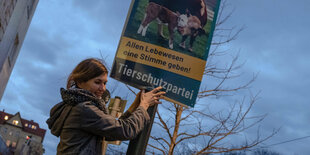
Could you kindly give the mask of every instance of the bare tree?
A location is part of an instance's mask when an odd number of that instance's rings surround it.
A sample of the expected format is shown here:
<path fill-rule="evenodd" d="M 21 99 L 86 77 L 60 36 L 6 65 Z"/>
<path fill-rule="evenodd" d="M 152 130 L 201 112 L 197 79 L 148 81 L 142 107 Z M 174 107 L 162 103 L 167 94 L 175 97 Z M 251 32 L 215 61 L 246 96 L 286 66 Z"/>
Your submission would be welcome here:
<path fill-rule="evenodd" d="M 245 89 L 249 89 L 250 84 L 254 82 L 257 75 L 253 75 L 247 82 L 231 87 L 226 85 L 229 81 L 241 77 L 239 70 L 244 64 L 238 62 L 239 55 L 232 56 L 230 63 L 226 65 L 221 65 L 217 60 L 221 57 L 227 56 L 229 50 L 221 50 L 222 46 L 230 43 L 235 40 L 244 27 L 239 28 L 235 27 L 226 28 L 225 22 L 231 17 L 233 10 L 227 13 L 228 1 L 224 0 L 221 4 L 213 40 L 212 47 L 204 73 L 204 78 L 213 79 L 213 86 L 203 86 L 200 90 L 198 97 L 199 102 L 195 105 L 200 108 L 188 108 L 172 103 L 164 103 L 161 108 L 157 111 L 157 116 L 154 124 L 163 130 L 159 134 L 151 136 L 151 140 L 148 145 L 162 154 L 182 154 L 185 144 L 192 144 L 192 154 L 200 154 L 221 153 L 247 149 L 254 147 L 272 137 L 277 131 L 275 130 L 266 136 L 262 137 L 257 127 L 257 135 L 255 139 L 250 140 L 245 137 L 245 144 L 237 146 L 229 142 L 230 137 L 241 135 L 247 130 L 257 125 L 264 119 L 266 115 L 256 116 L 249 116 L 249 113 L 258 98 L 258 95 L 251 95 L 247 98 L 245 97 L 238 101 L 231 103 L 229 107 L 220 111 L 216 111 L 211 108 L 205 100 L 213 97 L 220 98 L 228 95 L 232 95 Z M 176 147 L 180 145 L 182 147 Z"/>
<path fill-rule="evenodd" d="M 232 86 L 230 81 L 242 78 L 240 70 L 244 64 L 239 62 L 239 53 L 231 57 L 230 50 L 224 49 L 222 47 L 234 41 L 245 27 L 238 27 L 232 26 L 227 28 L 225 24 L 232 15 L 234 10 L 229 8 L 229 4 L 227 0 L 222 0 L 215 29 L 213 36 L 213 40 L 207 63 L 204 72 L 204 78 L 208 79 L 205 85 L 202 86 L 198 95 L 198 100 L 195 108 L 188 108 L 168 102 L 163 103 L 157 112 L 153 128 L 162 130 L 152 133 L 148 146 L 147 152 L 151 154 L 179 154 L 204 154 L 221 153 L 245 150 L 252 148 L 260 144 L 270 138 L 277 133 L 277 130 L 272 131 L 269 135 L 262 136 L 258 126 L 267 115 L 250 116 L 250 111 L 257 100 L 259 93 L 254 95 L 250 94 L 248 97 L 244 97 L 237 101 L 228 104 L 229 106 L 219 109 L 209 106 L 211 105 L 206 99 L 213 100 L 233 96 L 243 90 L 249 90 L 251 85 L 255 80 L 258 74 L 255 74 L 245 82 Z M 240 138 L 247 130 L 251 130 L 254 128 L 257 133 L 255 139 L 250 139 L 245 137 L 243 143 L 239 145 L 233 144 L 231 139 Z M 230 55 L 230 62 L 223 65 L 222 61 L 218 61 L 223 57 L 227 58 Z M 120 150 L 110 147 L 111 152 L 116 152 L 123 155 L 124 150 Z M 128 90 L 132 93 L 136 93 L 127 85 Z M 113 88 L 112 92 L 116 91 Z"/>
<path fill-rule="evenodd" d="M 281 154 L 277 152 L 272 150 L 264 149 L 258 149 L 256 150 L 255 150 L 253 154 L 256 155 L 279 155 Z"/>

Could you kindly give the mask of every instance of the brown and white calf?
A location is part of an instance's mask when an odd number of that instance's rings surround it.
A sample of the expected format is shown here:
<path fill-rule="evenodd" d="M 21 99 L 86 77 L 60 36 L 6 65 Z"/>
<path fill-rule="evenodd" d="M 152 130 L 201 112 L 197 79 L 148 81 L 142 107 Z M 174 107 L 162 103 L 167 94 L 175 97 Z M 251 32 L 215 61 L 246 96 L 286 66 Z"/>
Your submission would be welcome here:
<path fill-rule="evenodd" d="M 183 26 L 178 26 L 178 31 L 182 36 L 182 40 L 180 44 L 179 44 L 182 48 L 186 48 L 185 43 L 185 42 L 189 36 L 190 37 L 190 41 L 188 49 L 190 51 L 192 51 L 193 44 L 195 40 L 198 35 L 205 34 L 203 27 L 206 25 L 208 16 L 207 14 L 207 10 L 206 1 L 208 0 L 148 0 L 150 1 L 165 7 L 174 12 L 179 12 L 182 14 L 187 14 L 189 19 L 189 20 L 188 24 L 184 24 L 187 26 L 181 27 Z M 199 24 L 200 22 L 201 28 L 196 25 Z"/>
<path fill-rule="evenodd" d="M 178 13 L 173 12 L 165 7 L 162 6 L 158 4 L 151 2 L 150 2 L 147 7 L 145 12 L 145 16 L 137 32 L 139 34 L 143 34 L 141 35 L 145 37 L 147 29 L 150 23 L 156 19 L 157 19 L 158 23 L 158 34 L 162 36 L 163 36 L 162 31 L 162 24 L 167 24 L 169 33 L 169 48 L 173 50 L 173 42 L 174 30 L 176 30 L 178 26 L 179 27 L 186 27 L 188 21 L 188 17 L 185 15 L 181 15 Z"/>
<path fill-rule="evenodd" d="M 189 51 L 193 52 L 193 48 L 192 50 L 193 44 L 197 36 L 201 34 L 205 34 L 205 31 L 202 26 L 201 22 L 197 16 L 195 16 L 189 15 L 188 20 L 188 22 L 186 26 L 184 27 L 178 27 L 178 31 L 182 36 L 182 40 L 179 46 L 186 49 L 185 42 L 188 36 L 190 36 L 190 41 L 188 49 Z"/>
<path fill-rule="evenodd" d="M 195 8 L 198 10 L 187 10 L 189 15 L 188 22 L 187 26 L 184 27 L 180 27 L 177 29 L 181 29 L 179 31 L 182 36 L 182 40 L 179 46 L 186 49 L 185 42 L 189 35 L 190 36 L 190 40 L 188 50 L 192 52 L 193 52 L 193 44 L 197 36 L 202 34 L 206 34 L 204 29 L 202 28 L 206 25 L 208 16 L 207 15 L 207 9 L 206 4 L 204 0 L 196 0 L 192 1 L 195 2 L 199 9 Z"/>

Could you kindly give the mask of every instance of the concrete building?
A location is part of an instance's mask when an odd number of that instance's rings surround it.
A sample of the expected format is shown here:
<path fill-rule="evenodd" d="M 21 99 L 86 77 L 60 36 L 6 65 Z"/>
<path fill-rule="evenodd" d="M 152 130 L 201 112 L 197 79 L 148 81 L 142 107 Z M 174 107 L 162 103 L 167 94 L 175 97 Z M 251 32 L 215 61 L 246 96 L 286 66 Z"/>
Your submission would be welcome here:
<path fill-rule="evenodd" d="M 10 151 L 14 153 L 14 155 L 29 155 L 27 154 L 36 155 L 41 155 L 44 153 L 44 149 L 42 144 L 45 136 L 46 130 L 39 127 L 39 124 L 30 119 L 30 121 L 22 118 L 19 112 L 14 115 L 6 113 L 3 109 L 3 111 L 0 111 L 0 134 L 7 147 L 8 147 Z"/>
<path fill-rule="evenodd" d="M 0 0 L 0 101 L 2 97 L 9 78 L 13 68 L 20 49 L 31 21 L 33 15 L 37 5 L 38 0 Z"/>

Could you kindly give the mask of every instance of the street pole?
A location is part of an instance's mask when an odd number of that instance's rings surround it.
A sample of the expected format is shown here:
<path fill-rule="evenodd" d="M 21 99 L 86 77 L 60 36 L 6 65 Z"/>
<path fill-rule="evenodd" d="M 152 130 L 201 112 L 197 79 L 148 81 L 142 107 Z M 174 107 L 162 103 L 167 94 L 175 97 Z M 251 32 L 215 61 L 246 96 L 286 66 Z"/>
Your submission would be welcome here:
<path fill-rule="evenodd" d="M 120 111 L 120 107 L 119 106 L 121 102 L 121 98 L 118 96 L 116 96 L 113 104 L 113 107 L 112 107 L 110 115 L 114 117 L 118 116 L 117 115 L 117 111 L 118 112 Z M 107 150 L 108 142 L 104 140 L 102 143 L 102 155 L 105 155 Z"/>
<path fill-rule="evenodd" d="M 144 155 L 146 151 L 146 149 L 150 135 L 150 134 L 154 120 L 156 113 L 158 105 L 156 104 L 153 106 L 149 107 L 147 111 L 150 117 L 150 122 L 138 136 L 134 139 L 130 141 L 127 151 L 126 155 Z"/>

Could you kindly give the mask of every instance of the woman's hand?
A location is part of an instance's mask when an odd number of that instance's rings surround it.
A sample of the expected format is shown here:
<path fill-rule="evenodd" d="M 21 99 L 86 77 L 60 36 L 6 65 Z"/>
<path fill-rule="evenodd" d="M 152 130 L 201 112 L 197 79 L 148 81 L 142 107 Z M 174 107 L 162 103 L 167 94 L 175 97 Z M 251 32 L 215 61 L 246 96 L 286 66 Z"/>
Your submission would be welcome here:
<path fill-rule="evenodd" d="M 166 94 L 166 92 L 161 91 L 159 91 L 163 88 L 160 86 L 154 89 L 149 92 L 145 92 L 145 90 L 142 90 L 140 100 L 140 106 L 142 106 L 146 111 L 150 105 L 151 106 L 155 104 L 160 104 L 162 103 L 158 100 L 161 99 L 162 99 L 164 94 Z"/>

